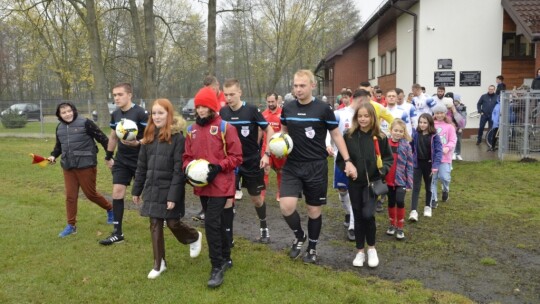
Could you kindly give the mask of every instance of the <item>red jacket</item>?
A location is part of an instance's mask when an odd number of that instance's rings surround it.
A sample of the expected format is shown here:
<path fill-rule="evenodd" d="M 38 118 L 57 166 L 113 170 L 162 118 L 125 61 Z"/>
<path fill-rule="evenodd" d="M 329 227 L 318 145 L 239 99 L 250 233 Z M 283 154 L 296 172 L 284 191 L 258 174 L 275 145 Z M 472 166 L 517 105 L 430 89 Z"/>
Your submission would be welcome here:
<path fill-rule="evenodd" d="M 236 190 L 235 185 L 235 176 L 234 169 L 242 164 L 242 146 L 235 127 L 227 123 L 225 132 L 219 129 L 222 121 L 221 116 L 216 116 L 211 122 L 204 126 L 201 126 L 195 123 L 191 126 L 191 131 L 187 133 L 185 144 L 185 151 L 183 157 L 183 170 L 193 159 L 204 159 L 213 164 L 221 165 L 222 170 L 211 183 L 204 187 L 194 187 L 194 194 L 199 196 L 220 197 L 230 197 L 234 196 Z"/>

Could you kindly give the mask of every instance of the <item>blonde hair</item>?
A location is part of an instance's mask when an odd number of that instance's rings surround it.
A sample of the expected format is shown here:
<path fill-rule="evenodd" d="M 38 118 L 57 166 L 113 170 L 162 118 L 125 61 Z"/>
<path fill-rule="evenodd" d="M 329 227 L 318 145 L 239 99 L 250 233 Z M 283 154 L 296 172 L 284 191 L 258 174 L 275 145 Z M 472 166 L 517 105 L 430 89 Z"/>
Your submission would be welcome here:
<path fill-rule="evenodd" d="M 300 69 L 302 70 L 298 70 L 294 75 L 294 77 L 308 77 L 308 80 L 309 78 L 311 84 L 315 84 L 315 77 L 313 73 L 309 70 L 305 69 Z"/>
<path fill-rule="evenodd" d="M 409 142 L 413 141 L 412 140 L 411 136 L 408 132 L 406 127 L 406 123 L 402 120 L 398 118 L 397 118 L 393 120 L 390 127 L 390 131 L 396 126 L 397 126 L 401 127 L 404 131 L 404 139 L 405 139 Z"/>
<path fill-rule="evenodd" d="M 370 118 L 370 125 L 369 129 L 371 130 L 371 135 L 376 136 L 381 138 L 385 138 L 386 136 L 380 129 L 379 121 L 377 117 L 375 109 L 370 102 L 361 102 L 353 115 L 351 128 L 347 129 L 347 134 L 350 138 L 354 132 L 360 128 L 358 121 L 358 114 L 361 109 L 366 109 Z"/>

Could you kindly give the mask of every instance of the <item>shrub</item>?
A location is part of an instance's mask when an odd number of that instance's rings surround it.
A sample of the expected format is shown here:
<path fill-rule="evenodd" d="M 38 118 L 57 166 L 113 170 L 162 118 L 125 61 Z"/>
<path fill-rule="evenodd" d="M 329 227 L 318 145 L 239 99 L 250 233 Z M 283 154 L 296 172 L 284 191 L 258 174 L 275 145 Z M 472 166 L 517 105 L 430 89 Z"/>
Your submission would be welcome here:
<path fill-rule="evenodd" d="M 20 115 L 14 111 L 9 110 L 6 114 L 5 114 L 1 116 L 1 120 L 2 124 L 6 129 L 21 128 L 25 127 L 27 123 L 27 119 L 25 115 Z"/>

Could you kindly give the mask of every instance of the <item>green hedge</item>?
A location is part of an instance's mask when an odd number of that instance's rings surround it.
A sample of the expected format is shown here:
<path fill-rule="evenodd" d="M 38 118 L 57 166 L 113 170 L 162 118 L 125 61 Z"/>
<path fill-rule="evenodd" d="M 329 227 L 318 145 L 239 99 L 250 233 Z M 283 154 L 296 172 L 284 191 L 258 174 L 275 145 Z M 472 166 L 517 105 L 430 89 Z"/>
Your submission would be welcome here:
<path fill-rule="evenodd" d="M 9 111 L 5 114 L 0 117 L 2 124 L 6 129 L 20 128 L 24 128 L 25 127 L 27 123 L 27 119 L 25 115 L 20 115 L 17 113 L 13 111 Z"/>

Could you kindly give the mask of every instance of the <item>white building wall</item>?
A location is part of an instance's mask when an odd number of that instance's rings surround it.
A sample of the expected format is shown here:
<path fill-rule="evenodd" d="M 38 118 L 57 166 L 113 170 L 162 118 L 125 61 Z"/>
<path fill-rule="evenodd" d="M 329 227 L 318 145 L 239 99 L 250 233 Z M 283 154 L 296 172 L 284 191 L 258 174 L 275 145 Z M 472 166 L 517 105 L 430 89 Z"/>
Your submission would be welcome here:
<path fill-rule="evenodd" d="M 378 36 L 375 36 L 369 40 L 368 53 L 368 68 L 372 59 L 375 59 L 374 72 L 374 74 L 375 78 L 371 79 L 369 79 L 371 85 L 374 86 L 378 84 L 378 78 L 376 78 L 380 76 L 380 62 L 378 54 Z M 370 67 L 368 73 L 372 72 L 371 71 L 371 68 Z M 368 74 L 368 77 L 372 76 Z"/>
<path fill-rule="evenodd" d="M 409 91 L 410 92 L 413 81 L 413 50 L 414 20 L 413 16 L 406 14 L 402 14 L 396 21 L 396 50 L 397 54 L 396 77 L 396 86 L 404 90 L 406 97 Z M 418 14 L 419 5 L 414 5 L 409 11 Z"/>
<path fill-rule="evenodd" d="M 434 84 L 434 71 L 454 71 L 456 76 L 455 87 L 447 87 L 446 90 L 462 95 L 462 100 L 467 106 L 469 112 L 475 111 L 478 98 L 487 91 L 488 86 L 495 83 L 495 77 L 501 73 L 503 10 L 500 0 L 484 0 L 480 1 L 462 0 L 443 1 L 437 0 L 421 0 L 418 5 L 418 69 L 417 82 L 426 87 L 426 93 L 431 94 L 437 93 Z M 461 71 L 481 71 L 481 85 L 474 87 L 461 87 L 459 83 L 459 76 Z M 453 67 L 449 70 L 439 70 L 437 66 L 437 59 L 452 59 Z M 478 122 L 471 119 L 466 127 L 471 128 L 478 127 Z M 400 33 L 405 29 L 399 29 Z"/>

